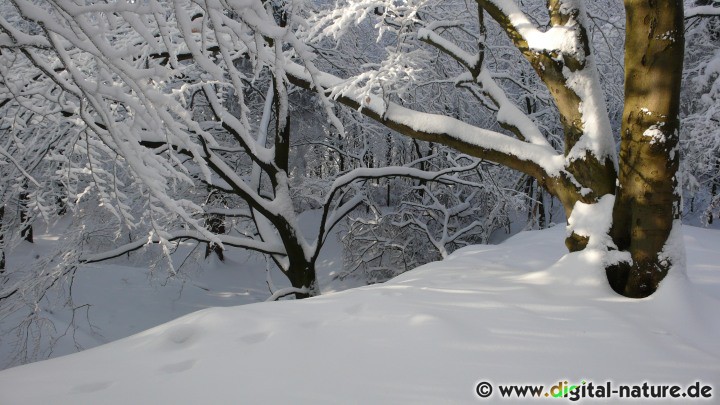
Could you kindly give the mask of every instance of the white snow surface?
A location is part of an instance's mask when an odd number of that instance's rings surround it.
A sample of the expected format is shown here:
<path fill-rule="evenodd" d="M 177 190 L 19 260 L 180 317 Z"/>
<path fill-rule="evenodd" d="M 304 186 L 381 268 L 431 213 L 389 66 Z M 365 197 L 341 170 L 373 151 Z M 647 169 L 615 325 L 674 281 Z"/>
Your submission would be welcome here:
<path fill-rule="evenodd" d="M 121 340 L 79 353 L 0 371 L 0 404 L 75 404 L 410 403 L 502 403 L 497 393 L 486 401 L 476 397 L 475 386 L 480 380 L 500 384 L 543 384 L 548 387 L 560 381 L 612 381 L 617 384 L 654 383 L 689 385 L 698 380 L 713 387 L 711 402 L 717 401 L 720 373 L 720 317 L 716 316 L 720 301 L 720 231 L 683 227 L 688 255 L 688 272 L 671 272 L 657 293 L 643 301 L 619 297 L 609 289 L 598 263 L 581 254 L 564 254 L 565 227 L 558 226 L 544 231 L 523 232 L 498 245 L 471 246 L 455 252 L 444 261 L 428 264 L 383 284 L 340 292 L 302 301 L 283 301 L 202 310 Z"/>
<path fill-rule="evenodd" d="M 612 211 L 615 200 L 615 196 L 610 194 L 606 194 L 595 204 L 586 204 L 579 201 L 575 203 L 572 213 L 568 220 L 567 234 L 574 232 L 579 235 L 588 237 L 588 248 L 605 248 L 612 245 L 608 232 L 612 224 Z"/>

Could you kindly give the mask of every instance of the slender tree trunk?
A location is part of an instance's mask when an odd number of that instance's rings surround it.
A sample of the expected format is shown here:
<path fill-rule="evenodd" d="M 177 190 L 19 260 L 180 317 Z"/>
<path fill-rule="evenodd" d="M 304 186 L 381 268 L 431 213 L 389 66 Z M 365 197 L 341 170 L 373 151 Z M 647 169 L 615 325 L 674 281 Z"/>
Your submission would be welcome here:
<path fill-rule="evenodd" d="M 219 215 L 209 215 L 206 221 L 206 225 L 209 231 L 213 232 L 215 234 L 225 234 L 226 230 L 224 222 L 224 217 Z M 207 243 L 205 251 L 205 258 L 208 258 L 213 252 L 217 255 L 220 261 L 224 261 L 224 254 L 223 250 L 219 245 L 212 243 Z"/>
<path fill-rule="evenodd" d="M 207 229 L 211 232 L 218 235 L 224 234 L 226 233 L 225 220 L 224 216 L 216 214 L 210 214 L 206 216 L 205 224 Z M 219 260 L 224 261 L 224 254 L 223 250 L 219 245 L 212 243 L 207 243 L 205 249 L 205 258 L 208 258 L 213 252 L 218 256 Z M 215 203 L 221 201 L 224 206 L 225 201 L 224 197 L 212 191 L 211 190 L 205 203 L 206 205 Z"/>
<path fill-rule="evenodd" d="M 344 138 L 342 134 L 338 132 L 338 138 L 340 141 L 338 145 L 338 149 L 341 151 L 338 153 L 339 159 L 339 171 L 340 173 L 344 173 L 346 169 L 346 165 L 345 160 L 346 162 L 345 154 L 343 153 L 345 148 L 344 145 Z"/>
<path fill-rule="evenodd" d="M 391 166 L 395 162 L 392 162 L 393 140 L 392 135 L 389 134 L 386 139 L 387 142 L 386 147 L 387 148 L 386 153 L 386 159 L 385 166 Z M 391 206 L 391 178 L 385 178 L 386 186 L 386 206 L 389 207 Z"/>
<path fill-rule="evenodd" d="M 32 224 L 26 222 L 29 220 L 29 216 L 27 214 L 27 202 L 29 198 L 28 192 L 24 191 L 19 194 L 20 210 L 20 222 L 23 227 L 20 233 L 21 237 L 22 238 L 31 243 L 33 243 L 33 231 Z"/>
<path fill-rule="evenodd" d="M 611 287 L 627 297 L 644 297 L 653 293 L 674 263 L 662 254 L 675 220 L 679 219 L 681 211 L 680 195 L 676 175 L 679 163 L 679 99 L 684 50 L 683 1 L 626 0 L 625 102 L 621 132 L 619 184 L 613 214 L 612 237 L 619 249 L 629 251 L 633 262 L 610 267 L 607 271 Z"/>
<path fill-rule="evenodd" d="M 718 186 L 720 183 L 720 179 L 716 177 L 712 182 L 710 201 L 711 205 L 715 199 L 718 194 Z M 708 209 L 707 217 L 708 224 L 713 224 L 714 216 L 712 209 Z M 717 157 L 715 163 L 716 173 L 720 174 L 720 157 Z"/>
<path fill-rule="evenodd" d="M 288 268 L 283 271 L 290 281 L 292 286 L 296 288 L 308 288 L 308 293 L 294 293 L 296 299 L 301 299 L 319 295 L 316 286 L 316 275 L 314 261 L 308 260 L 301 241 L 303 236 L 297 233 L 297 229 L 290 224 L 286 218 L 278 217 L 268 218 L 274 224 L 285 247 L 289 264 Z M 290 177 L 290 154 L 291 120 L 289 107 L 286 103 L 288 95 L 283 83 L 276 78 L 274 101 L 276 122 L 275 139 L 275 165 L 286 179 Z M 281 26 L 285 25 L 285 13 L 281 12 L 279 17 Z M 279 183 L 287 183 L 274 180 L 273 187 L 286 187 Z M 322 176 L 323 166 L 318 169 Z M 275 195 L 279 193 L 278 188 Z"/>
<path fill-rule="evenodd" d="M 57 210 L 58 215 L 62 216 L 66 214 L 67 212 L 67 202 L 63 200 L 63 197 L 62 197 L 64 193 L 59 193 L 55 200 L 56 206 L 58 207 Z M 64 188 L 62 182 L 56 181 L 56 186 L 59 190 L 63 190 Z"/>
<path fill-rule="evenodd" d="M 535 209 L 537 210 L 538 220 L 538 225 L 540 229 L 545 229 L 547 226 L 547 222 L 546 217 L 543 191 L 541 187 L 535 181 L 536 185 L 536 198 Z"/>
<path fill-rule="evenodd" d="M 416 157 L 414 158 L 411 155 L 411 159 L 418 159 L 424 157 L 422 153 L 421 147 L 419 141 L 413 138 L 413 150 L 415 151 Z M 427 162 L 423 160 L 420 164 L 419 168 L 422 170 L 427 170 Z M 421 199 L 423 198 L 425 193 L 423 188 L 419 188 L 418 194 Z M 421 180 L 417 180 L 416 186 L 422 186 L 426 184 L 425 180 L 419 179 Z M 430 143 L 430 148 L 432 148 L 432 143 Z"/>
<path fill-rule="evenodd" d="M 5 257 L 4 235 L 3 228 L 3 224 L 5 209 L 5 205 L 0 205 L 0 276 L 5 272 L 5 264 L 6 266 Z"/>
<path fill-rule="evenodd" d="M 711 191 L 711 202 L 717 195 L 717 182 L 714 182 Z M 708 219 L 707 217 L 708 224 L 713 224 L 714 216 L 712 210 L 711 210 L 707 213 Z"/>

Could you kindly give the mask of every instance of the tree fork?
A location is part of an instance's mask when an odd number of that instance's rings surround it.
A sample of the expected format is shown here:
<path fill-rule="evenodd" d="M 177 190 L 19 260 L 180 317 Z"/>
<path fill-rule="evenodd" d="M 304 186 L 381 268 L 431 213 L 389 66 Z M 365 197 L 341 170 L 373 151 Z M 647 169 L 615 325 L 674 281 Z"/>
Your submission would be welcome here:
<path fill-rule="evenodd" d="M 566 158 L 585 132 L 582 111 L 582 100 L 578 93 L 569 86 L 565 70 L 576 72 L 587 68 L 587 59 L 576 55 L 566 54 L 558 55 L 550 51 L 539 52 L 530 48 L 524 38 L 515 28 L 511 20 L 494 2 L 486 0 L 477 0 L 481 13 L 484 9 L 503 29 L 508 37 L 529 62 L 540 79 L 544 82 L 552 96 L 559 113 L 564 137 L 564 153 Z M 562 202 L 566 216 L 569 218 L 577 201 L 589 204 L 597 202 L 604 194 L 615 194 L 615 181 L 617 177 L 614 161 L 609 157 L 598 157 L 588 152 L 580 159 L 575 159 L 568 163 L 566 170 L 573 177 L 563 174 L 556 178 L 547 179 L 547 185 L 543 184 L 543 179 L 536 177 L 541 185 Z M 577 8 L 564 8 L 562 2 L 557 0 L 548 0 L 547 4 L 552 26 L 563 26 L 573 19 L 577 19 L 580 12 Z M 588 238 L 572 233 L 565 241 L 566 246 L 570 252 L 578 251 L 584 249 L 588 242 Z M 580 24 L 575 27 L 577 39 L 585 56 L 592 54 L 586 28 Z M 578 189 L 578 185 L 589 192 L 583 193 Z"/>

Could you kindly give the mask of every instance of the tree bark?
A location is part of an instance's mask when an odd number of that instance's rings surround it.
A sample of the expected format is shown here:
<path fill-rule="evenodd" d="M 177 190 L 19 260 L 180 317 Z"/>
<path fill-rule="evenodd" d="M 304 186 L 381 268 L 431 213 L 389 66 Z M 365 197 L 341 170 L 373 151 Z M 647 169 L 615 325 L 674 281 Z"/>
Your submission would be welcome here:
<path fill-rule="evenodd" d="M 626 296 L 639 298 L 648 296 L 653 293 L 674 263 L 662 254 L 675 220 L 680 219 L 681 205 L 676 174 L 679 166 L 679 101 L 684 49 L 683 1 L 626 0 L 625 99 L 621 136 L 619 184 L 613 214 L 612 237 L 618 248 L 630 252 L 633 263 L 623 263 L 607 269 L 608 278 L 614 290 Z"/>
<path fill-rule="evenodd" d="M 296 299 L 303 299 L 319 295 L 317 288 L 316 272 L 314 263 L 307 262 L 300 260 L 291 260 L 291 264 L 287 272 L 285 273 L 290 281 L 292 286 L 299 289 L 305 288 L 309 291 L 306 293 L 294 293 Z"/>

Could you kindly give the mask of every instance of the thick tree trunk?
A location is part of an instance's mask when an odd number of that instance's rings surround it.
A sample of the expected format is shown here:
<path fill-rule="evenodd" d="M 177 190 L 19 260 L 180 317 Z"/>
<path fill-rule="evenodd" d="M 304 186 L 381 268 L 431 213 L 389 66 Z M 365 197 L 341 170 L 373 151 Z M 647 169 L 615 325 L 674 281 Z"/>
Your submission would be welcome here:
<path fill-rule="evenodd" d="M 629 297 L 646 297 L 653 293 L 674 263 L 662 254 L 675 220 L 679 219 L 681 211 L 680 198 L 676 176 L 679 162 L 678 140 L 679 136 L 679 99 L 684 50 L 683 1 L 626 0 L 625 102 L 621 132 L 619 184 L 613 214 L 612 237 L 618 248 L 630 252 L 633 262 L 613 266 L 607 270 L 609 282 L 615 291 Z"/>
<path fill-rule="evenodd" d="M 314 263 L 310 263 L 300 260 L 295 263 L 291 263 L 290 268 L 285 273 L 290 281 L 292 286 L 299 289 L 304 288 L 308 289 L 308 293 L 294 293 L 296 299 L 300 299 L 307 298 L 318 295 L 316 275 L 315 267 Z"/>

